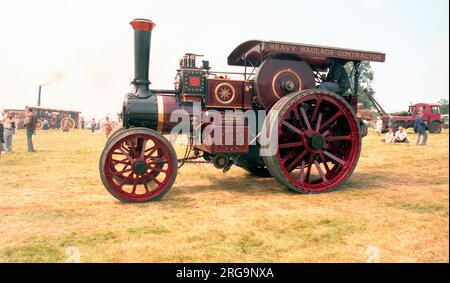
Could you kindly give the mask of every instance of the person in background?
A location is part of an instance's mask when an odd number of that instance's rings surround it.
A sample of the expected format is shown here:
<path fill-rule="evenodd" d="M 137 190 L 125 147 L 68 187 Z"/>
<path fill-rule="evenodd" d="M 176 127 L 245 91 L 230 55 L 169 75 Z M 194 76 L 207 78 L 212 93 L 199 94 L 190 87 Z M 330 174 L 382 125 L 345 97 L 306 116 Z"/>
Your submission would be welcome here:
<path fill-rule="evenodd" d="M 375 130 L 378 135 L 379 136 L 380 136 L 382 132 L 382 128 L 383 124 L 381 117 L 377 117 L 377 120 L 375 124 Z"/>
<path fill-rule="evenodd" d="M 94 132 L 96 127 L 96 125 L 95 118 L 93 118 L 91 122 L 91 132 Z"/>
<path fill-rule="evenodd" d="M 13 152 L 12 149 L 12 142 L 13 136 L 15 132 L 15 123 L 13 119 L 14 119 L 15 113 L 11 110 L 3 119 L 3 124 L 4 132 L 3 136 L 4 142 L 4 151 L 8 153 L 9 152 Z"/>
<path fill-rule="evenodd" d="M 388 124 L 388 128 L 394 128 L 394 120 L 391 114 L 389 114 Z"/>
<path fill-rule="evenodd" d="M 407 137 L 407 134 L 405 130 L 401 125 L 398 130 L 395 134 L 394 143 L 409 143 L 409 141 Z"/>
<path fill-rule="evenodd" d="M 426 125 L 422 118 L 423 116 L 423 114 L 420 110 L 415 121 L 414 130 L 414 132 L 418 134 L 416 141 L 416 145 L 420 145 L 421 136 L 423 136 L 422 142 L 421 145 L 425 146 L 426 145 L 428 136 L 426 130 Z"/>
<path fill-rule="evenodd" d="M 24 126 L 26 127 L 27 145 L 27 149 L 29 153 L 35 152 L 32 140 L 32 137 L 35 132 L 37 124 L 37 119 L 36 114 L 35 116 L 32 108 L 27 108 L 25 112 L 25 119 Z"/>
<path fill-rule="evenodd" d="M 3 123 L 0 119 L 0 156 L 3 148 L 3 145 L 4 141 L 3 139 L 4 131 L 3 124 Z"/>
<path fill-rule="evenodd" d="M 43 124 L 43 130 L 47 131 L 49 128 L 49 123 L 47 119 L 45 118 L 44 117 Z"/>
<path fill-rule="evenodd" d="M 392 143 L 394 142 L 394 138 L 395 138 L 394 132 L 392 128 L 389 128 L 388 131 L 385 136 L 385 143 Z"/>
<path fill-rule="evenodd" d="M 105 119 L 104 123 L 103 121 L 103 129 L 105 133 L 107 139 L 108 139 L 110 135 L 112 130 L 113 130 L 112 124 L 108 116 Z"/>
<path fill-rule="evenodd" d="M 81 118 L 80 125 L 81 123 L 81 129 L 83 129 L 84 131 L 85 127 L 85 122 L 84 118 Z"/>

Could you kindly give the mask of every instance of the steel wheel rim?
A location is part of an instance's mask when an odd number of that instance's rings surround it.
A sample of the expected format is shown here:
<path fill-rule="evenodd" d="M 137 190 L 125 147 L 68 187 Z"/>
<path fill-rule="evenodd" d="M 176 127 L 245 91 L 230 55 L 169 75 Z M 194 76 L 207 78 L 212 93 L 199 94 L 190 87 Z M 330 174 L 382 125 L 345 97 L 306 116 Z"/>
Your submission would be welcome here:
<path fill-rule="evenodd" d="M 277 156 L 276 157 L 282 172 L 295 186 L 310 192 L 321 192 L 330 190 L 341 184 L 352 172 L 358 162 L 360 147 L 360 137 L 357 122 L 352 112 L 344 103 L 333 97 L 324 93 L 307 94 L 287 107 L 279 121 L 278 128 L 279 135 Z M 323 141 L 324 146 L 320 148 Z"/>
<path fill-rule="evenodd" d="M 61 124 L 61 128 L 63 128 L 64 129 L 67 124 L 69 128 L 73 130 L 74 128 L 75 130 L 76 123 L 74 119 L 70 117 L 66 117 L 62 119 Z"/>
<path fill-rule="evenodd" d="M 141 133 L 136 133 L 121 138 L 113 144 L 107 154 L 103 169 L 105 173 L 107 183 L 112 190 L 123 198 L 129 201 L 133 201 L 144 202 L 152 199 L 162 193 L 167 187 L 171 180 L 174 173 L 173 163 L 173 157 L 168 146 L 153 136 Z M 143 172 L 141 168 L 145 168 Z"/>

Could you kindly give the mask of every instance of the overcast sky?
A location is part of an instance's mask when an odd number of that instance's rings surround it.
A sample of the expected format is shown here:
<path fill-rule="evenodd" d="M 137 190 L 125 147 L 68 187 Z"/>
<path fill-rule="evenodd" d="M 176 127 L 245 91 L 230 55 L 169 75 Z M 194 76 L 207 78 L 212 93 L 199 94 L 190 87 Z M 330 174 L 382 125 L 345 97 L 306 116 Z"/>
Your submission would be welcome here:
<path fill-rule="evenodd" d="M 82 111 L 88 117 L 101 117 L 119 112 L 124 95 L 131 89 L 129 83 L 133 75 L 133 34 L 129 21 L 138 17 L 149 18 L 157 24 L 152 35 L 150 78 L 153 88 L 173 88 L 173 81 L 180 56 L 187 52 L 204 54 L 214 70 L 234 70 L 226 65 L 228 54 L 241 42 L 251 39 L 275 40 L 371 50 L 388 53 L 386 63 L 374 63 L 376 95 L 383 106 L 389 111 L 406 110 L 410 102 L 434 102 L 449 96 L 449 5 L 447 0 L 386 1 L 382 0 L 302 1 L 287 0 L 265 1 L 168 1 L 147 0 L 143 1 L 46 0 L 32 1 L 17 0 L 13 1 L 0 0 L 0 108 L 22 108 L 26 105 L 36 105 L 39 84 L 49 83 L 42 90 L 42 106 L 74 109 Z"/>

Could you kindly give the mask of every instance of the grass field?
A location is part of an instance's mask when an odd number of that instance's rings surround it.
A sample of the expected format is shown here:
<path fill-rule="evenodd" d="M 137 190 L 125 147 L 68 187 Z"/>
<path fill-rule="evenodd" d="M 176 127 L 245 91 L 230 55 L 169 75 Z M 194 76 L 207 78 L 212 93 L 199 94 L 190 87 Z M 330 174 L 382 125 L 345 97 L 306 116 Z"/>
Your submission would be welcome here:
<path fill-rule="evenodd" d="M 358 167 L 346 185 L 336 192 L 317 195 L 302 195 L 291 193 L 272 179 L 260 179 L 250 176 L 242 169 L 234 167 L 225 175 L 211 165 L 187 165 L 180 170 L 176 183 L 162 201 L 143 204 L 122 204 L 110 195 L 99 180 L 98 160 L 106 139 L 102 133 L 75 130 L 68 133 L 39 131 L 34 138 L 37 154 L 25 153 L 25 134 L 20 130 L 14 137 L 14 153 L 0 156 L 0 262 L 66 262 L 66 248 L 73 246 L 80 250 L 80 262 L 366 262 L 369 255 L 365 253 L 370 245 L 378 247 L 380 262 L 449 262 L 449 131 L 429 136 L 428 146 L 382 144 L 379 137 L 372 133 L 365 139 Z M 180 156 L 185 147 L 176 146 Z"/>

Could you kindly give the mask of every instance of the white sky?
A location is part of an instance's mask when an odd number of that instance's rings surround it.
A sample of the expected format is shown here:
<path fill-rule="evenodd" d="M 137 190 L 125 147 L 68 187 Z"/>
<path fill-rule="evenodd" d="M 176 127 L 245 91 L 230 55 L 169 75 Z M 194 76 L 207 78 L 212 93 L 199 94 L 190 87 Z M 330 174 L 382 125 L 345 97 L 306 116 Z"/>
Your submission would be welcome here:
<path fill-rule="evenodd" d="M 275 40 L 371 50 L 387 53 L 387 61 L 383 63 L 374 63 L 376 95 L 387 111 L 406 110 L 410 102 L 433 102 L 449 96 L 449 17 L 447 0 L 417 1 L 350 0 L 334 1 L 288 0 L 266 1 L 155 1 L 82 1 L 68 0 L 12 1 L 0 0 L 0 108 L 22 108 L 26 105 L 36 105 L 38 84 L 56 80 L 43 88 L 42 106 L 81 110 L 85 116 L 99 118 L 119 112 L 125 94 L 131 89 L 129 83 L 133 75 L 133 34 L 129 21 L 138 17 L 149 18 L 157 24 L 153 32 L 150 65 L 151 88 L 173 88 L 173 80 L 180 56 L 187 52 L 204 54 L 214 70 L 235 70 L 226 65 L 228 54 L 241 42 L 251 39 Z"/>

